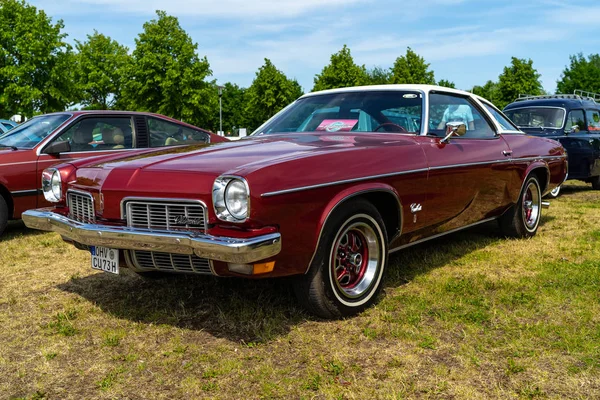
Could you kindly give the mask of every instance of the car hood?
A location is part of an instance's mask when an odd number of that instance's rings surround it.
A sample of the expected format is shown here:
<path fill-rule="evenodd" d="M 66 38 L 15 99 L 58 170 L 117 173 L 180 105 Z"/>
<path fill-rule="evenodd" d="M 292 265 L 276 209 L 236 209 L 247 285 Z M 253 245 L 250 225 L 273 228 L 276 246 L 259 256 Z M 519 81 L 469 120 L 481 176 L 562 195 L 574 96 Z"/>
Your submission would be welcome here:
<path fill-rule="evenodd" d="M 196 145 L 164 149 L 145 153 L 110 159 L 92 160 L 76 167 L 89 169 L 116 170 L 167 171 L 185 173 L 197 173 L 215 175 L 225 174 L 246 175 L 260 168 L 274 163 L 328 153 L 354 151 L 382 144 L 382 135 L 375 134 L 369 135 L 292 134 L 255 137 L 234 142 L 228 142 L 206 145 Z M 414 144 L 414 140 L 409 136 L 405 137 L 386 135 L 387 145 L 401 145 Z"/>

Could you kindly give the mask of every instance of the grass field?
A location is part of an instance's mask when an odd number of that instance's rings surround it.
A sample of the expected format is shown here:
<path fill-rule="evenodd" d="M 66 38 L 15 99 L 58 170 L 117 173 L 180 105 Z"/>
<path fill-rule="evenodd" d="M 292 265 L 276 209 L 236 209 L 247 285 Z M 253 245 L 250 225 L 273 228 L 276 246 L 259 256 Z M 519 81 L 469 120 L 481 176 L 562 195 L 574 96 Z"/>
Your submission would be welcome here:
<path fill-rule="evenodd" d="M 410 248 L 392 256 L 384 294 L 378 304 L 357 317 L 341 321 L 321 321 L 305 313 L 296 304 L 288 280 L 254 281 L 188 276 L 146 281 L 131 273 L 116 277 L 90 270 L 88 254 L 63 243 L 57 234 L 42 234 L 25 229 L 21 224 L 12 224 L 0 244 L 0 398 L 64 399 L 117 398 L 143 399 L 202 398 L 390 399 L 413 398 L 600 398 L 600 193 L 584 185 L 569 184 L 545 213 L 537 236 L 530 240 L 501 239 L 494 223 Z"/>

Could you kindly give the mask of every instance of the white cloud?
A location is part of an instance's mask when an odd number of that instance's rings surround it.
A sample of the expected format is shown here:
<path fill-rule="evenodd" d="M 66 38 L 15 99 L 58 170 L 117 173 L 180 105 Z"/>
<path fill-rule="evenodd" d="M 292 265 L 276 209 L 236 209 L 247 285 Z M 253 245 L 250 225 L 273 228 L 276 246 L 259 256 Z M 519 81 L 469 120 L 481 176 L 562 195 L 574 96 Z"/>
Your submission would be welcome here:
<path fill-rule="evenodd" d="M 55 0 L 40 0 L 36 1 L 45 9 L 55 13 L 85 13 L 100 8 L 107 10 L 131 13 L 139 15 L 153 15 L 156 10 L 165 10 L 169 15 L 197 17 L 252 18 L 260 17 L 271 19 L 295 17 L 313 11 L 329 10 L 336 7 L 340 8 L 357 3 L 367 2 L 372 0 L 232 0 L 168 0 L 67 0 L 68 6 L 62 2 L 59 6 Z"/>

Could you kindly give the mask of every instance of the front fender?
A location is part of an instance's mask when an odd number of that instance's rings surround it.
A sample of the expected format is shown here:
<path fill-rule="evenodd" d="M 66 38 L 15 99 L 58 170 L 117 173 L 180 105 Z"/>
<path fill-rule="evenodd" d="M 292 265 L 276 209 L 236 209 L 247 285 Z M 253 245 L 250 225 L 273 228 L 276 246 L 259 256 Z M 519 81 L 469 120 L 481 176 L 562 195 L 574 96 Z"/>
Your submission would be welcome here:
<path fill-rule="evenodd" d="M 388 193 L 394 196 L 398 207 L 397 212 L 398 218 L 397 222 L 398 230 L 389 237 L 390 242 L 401 234 L 402 230 L 402 204 L 398 192 L 390 185 L 383 183 L 364 183 L 343 190 L 336 194 L 324 207 L 315 229 L 314 236 L 316 240 L 314 243 L 314 251 L 305 272 L 308 272 L 314 258 L 320 242 L 322 238 L 322 234 L 325 226 L 329 218 L 339 206 L 350 199 L 379 192 Z M 381 216 L 385 219 L 385 214 Z"/>

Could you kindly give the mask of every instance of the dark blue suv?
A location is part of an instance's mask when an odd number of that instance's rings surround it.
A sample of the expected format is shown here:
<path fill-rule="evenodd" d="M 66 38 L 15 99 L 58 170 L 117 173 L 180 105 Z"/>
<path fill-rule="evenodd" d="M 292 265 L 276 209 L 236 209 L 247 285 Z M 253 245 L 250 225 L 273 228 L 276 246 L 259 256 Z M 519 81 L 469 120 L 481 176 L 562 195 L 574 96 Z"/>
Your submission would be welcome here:
<path fill-rule="evenodd" d="M 589 93 L 582 92 L 582 94 L 566 95 L 531 96 L 518 99 L 504 108 L 504 113 L 522 130 L 529 135 L 545 137 L 559 141 L 567 152 L 569 165 L 568 178 L 591 183 L 594 189 L 600 190 L 600 103 L 596 102 L 600 96 Z M 550 195 L 557 197 L 560 187 L 553 191 Z"/>

